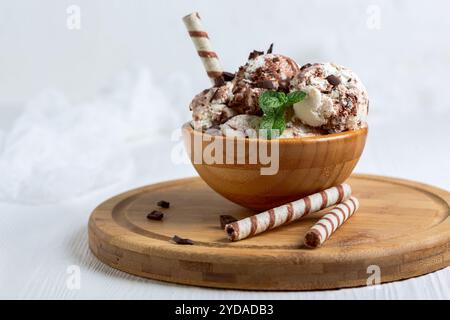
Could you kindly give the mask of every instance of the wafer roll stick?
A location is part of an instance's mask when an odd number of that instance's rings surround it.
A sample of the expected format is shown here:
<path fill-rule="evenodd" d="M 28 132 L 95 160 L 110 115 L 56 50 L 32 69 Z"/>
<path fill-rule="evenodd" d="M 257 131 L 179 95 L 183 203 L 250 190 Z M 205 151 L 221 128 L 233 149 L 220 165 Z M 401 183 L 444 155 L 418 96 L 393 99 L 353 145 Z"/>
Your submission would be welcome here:
<path fill-rule="evenodd" d="M 217 53 L 213 50 L 208 34 L 203 27 L 199 14 L 195 12 L 188 15 L 183 18 L 184 23 L 188 31 L 192 41 L 203 63 L 203 65 L 212 83 L 214 83 L 214 79 L 222 75 L 223 71 L 220 65 Z"/>
<path fill-rule="evenodd" d="M 328 212 L 305 234 L 304 242 L 307 247 L 314 248 L 320 247 L 336 230 L 358 210 L 359 206 L 359 201 L 354 197 L 350 197 L 349 199 L 344 201 Z"/>
<path fill-rule="evenodd" d="M 288 223 L 301 218 L 306 215 L 326 208 L 349 198 L 351 194 L 351 187 L 347 184 L 341 184 L 303 198 L 269 210 L 226 225 L 225 229 L 230 240 L 235 241 L 241 240 Z"/>

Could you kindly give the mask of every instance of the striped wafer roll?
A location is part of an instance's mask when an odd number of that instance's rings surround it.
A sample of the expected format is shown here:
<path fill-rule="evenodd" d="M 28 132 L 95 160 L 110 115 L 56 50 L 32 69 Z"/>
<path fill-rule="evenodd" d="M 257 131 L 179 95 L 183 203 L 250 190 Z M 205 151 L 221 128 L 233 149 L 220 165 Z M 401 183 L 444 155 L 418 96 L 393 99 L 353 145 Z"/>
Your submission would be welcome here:
<path fill-rule="evenodd" d="M 309 230 L 305 236 L 304 242 L 307 247 L 314 248 L 320 247 L 338 228 L 358 210 L 359 206 L 359 201 L 354 197 L 350 197 L 349 199 L 344 201 L 328 212 Z"/>
<path fill-rule="evenodd" d="M 226 225 L 225 229 L 230 240 L 235 241 L 241 240 L 288 223 L 301 218 L 310 213 L 316 212 L 325 208 L 333 205 L 349 198 L 351 194 L 351 187 L 347 184 L 341 184 L 303 198 L 252 216 Z"/>
<path fill-rule="evenodd" d="M 208 34 L 203 27 L 199 14 L 195 12 L 184 17 L 183 20 L 188 31 L 192 41 L 203 63 L 203 65 L 211 81 L 214 83 L 214 79 L 222 75 L 223 71 L 220 65 L 218 57 L 216 53 L 212 48 L 210 40 Z"/>

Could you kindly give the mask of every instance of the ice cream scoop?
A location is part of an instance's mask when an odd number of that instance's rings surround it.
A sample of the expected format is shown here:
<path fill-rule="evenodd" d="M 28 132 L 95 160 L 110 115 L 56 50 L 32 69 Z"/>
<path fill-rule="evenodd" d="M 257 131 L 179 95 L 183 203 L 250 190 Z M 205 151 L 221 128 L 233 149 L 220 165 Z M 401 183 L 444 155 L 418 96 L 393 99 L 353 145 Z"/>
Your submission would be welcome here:
<path fill-rule="evenodd" d="M 291 80 L 290 85 L 292 90 L 301 90 L 307 92 L 307 97 L 302 101 L 294 104 L 293 108 L 295 112 L 295 116 L 305 124 L 314 127 L 319 127 L 333 133 L 360 128 L 366 125 L 369 101 L 367 91 L 358 76 L 351 70 L 342 66 L 332 63 L 317 63 L 304 65 L 298 74 Z"/>
<path fill-rule="evenodd" d="M 214 87 L 205 90 L 195 96 L 190 105 L 190 110 L 192 110 L 192 125 L 195 129 L 200 130 L 208 129 L 208 128 L 219 125 L 227 121 L 228 119 L 237 114 L 235 110 L 231 109 L 227 105 L 232 97 L 233 96 L 232 91 L 233 86 L 231 82 L 227 82 L 226 84 L 220 87 Z"/>
<path fill-rule="evenodd" d="M 282 55 L 269 53 L 267 54 L 257 51 L 252 51 L 246 64 L 240 67 L 233 81 L 233 97 L 230 101 L 230 107 L 234 109 L 239 113 L 255 115 L 261 115 L 258 103 L 258 99 L 261 93 L 268 90 L 288 90 L 290 80 L 294 75 L 298 73 L 300 69 L 296 62 L 290 58 Z"/>
<path fill-rule="evenodd" d="M 300 68 L 294 60 L 288 57 L 278 54 L 264 54 L 261 52 L 253 51 L 250 55 L 247 63 L 240 68 L 236 76 L 236 81 L 246 80 L 253 83 L 257 87 L 259 86 L 268 89 L 278 89 L 279 83 L 281 81 L 290 79 L 297 74 Z M 269 81 L 273 83 L 274 88 L 267 88 L 269 82 L 263 82 L 265 81 Z"/>
<path fill-rule="evenodd" d="M 193 118 L 192 125 L 196 128 L 202 130 L 219 125 L 223 123 L 236 114 L 262 115 L 258 102 L 259 96 L 264 92 L 268 90 L 289 90 L 289 83 L 293 76 L 298 73 L 300 69 L 296 62 L 290 58 L 282 55 L 270 53 L 265 54 L 259 51 L 252 51 L 246 64 L 240 67 L 238 71 L 231 81 L 227 81 L 222 77 L 222 83 L 216 84 L 216 86 L 206 90 L 194 97 L 189 108 L 193 111 Z"/>

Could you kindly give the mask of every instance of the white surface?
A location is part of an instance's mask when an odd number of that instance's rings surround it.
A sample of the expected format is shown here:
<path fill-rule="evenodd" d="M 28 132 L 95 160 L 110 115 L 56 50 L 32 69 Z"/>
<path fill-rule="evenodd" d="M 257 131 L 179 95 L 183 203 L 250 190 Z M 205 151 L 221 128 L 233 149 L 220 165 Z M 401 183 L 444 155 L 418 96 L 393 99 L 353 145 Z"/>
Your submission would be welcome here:
<path fill-rule="evenodd" d="M 67 298 L 184 299 L 346 299 L 392 299 L 419 298 L 450 299 L 450 268 L 417 278 L 383 285 L 378 288 L 363 288 L 310 292 L 257 292 L 209 289 L 178 285 L 142 279 L 124 273 L 103 265 L 90 253 L 87 243 L 87 222 L 90 213 L 97 204 L 109 197 L 130 188 L 158 181 L 194 175 L 194 171 L 189 164 L 172 164 L 170 153 L 177 142 L 165 141 L 135 146 L 133 155 L 138 173 L 128 181 L 61 204 L 42 206 L 29 206 L 0 203 L 0 298 Z M 381 174 L 413 179 L 450 189 L 450 168 L 448 160 L 448 140 L 450 133 L 446 118 L 440 118 L 436 127 L 430 123 L 420 124 L 425 132 L 399 132 L 393 124 L 373 122 L 370 128 L 370 133 L 365 152 L 358 166 L 357 172 Z M 78 265 L 81 270 L 81 289 L 69 290 L 66 285 L 69 276 L 66 272 L 69 265 Z M 410 120 L 412 126 L 419 125 L 419 118 Z"/>
<path fill-rule="evenodd" d="M 110 268 L 98 262 L 88 250 L 86 227 L 89 215 L 95 206 L 114 194 L 142 185 L 196 174 L 190 164 L 179 164 L 180 157 L 175 155 L 180 142 L 171 140 L 169 131 L 157 130 L 168 113 L 174 112 L 180 117 L 171 116 L 171 125 L 178 126 L 187 116 L 187 106 L 191 97 L 209 84 L 180 19 L 184 14 L 199 9 L 226 70 L 236 70 L 252 49 L 265 49 L 271 41 L 275 42 L 275 51 L 291 56 L 301 63 L 331 60 L 352 68 L 366 84 L 370 95 L 369 138 L 365 151 L 356 171 L 412 179 L 450 190 L 449 140 L 450 100 L 447 96 L 450 45 L 446 40 L 450 22 L 446 15 L 450 8 L 449 1 L 433 1 L 432 5 L 418 0 L 374 1 L 284 1 L 274 10 L 272 1 L 248 1 L 232 0 L 209 2 L 168 0 L 155 5 L 155 1 L 102 1 L 76 0 L 81 10 L 81 30 L 66 29 L 67 8 L 73 1 L 35 1 L 1 1 L 0 7 L 0 161 L 3 165 L 2 186 L 14 181 L 14 172 L 27 184 L 28 189 L 4 190 L 0 207 L 0 298 L 211 298 L 248 299 L 271 298 L 303 299 L 422 298 L 450 298 L 450 268 L 422 277 L 384 285 L 378 289 L 364 288 L 311 292 L 251 292 L 197 288 L 141 279 Z M 96 106 L 93 115 L 107 128 L 100 131 L 109 146 L 119 140 L 120 148 L 110 148 L 103 153 L 106 160 L 119 154 L 136 169 L 127 171 L 106 188 L 96 190 L 97 184 L 89 185 L 85 175 L 71 175 L 63 170 L 82 173 L 81 158 L 70 156 L 77 152 L 85 153 L 90 160 L 99 150 L 83 146 L 83 128 L 92 128 L 86 104 Z M 130 112 L 118 118 L 99 109 L 95 94 L 109 78 L 133 64 L 151 69 L 161 89 L 135 87 L 115 111 L 127 110 L 125 104 L 130 103 Z M 40 139 L 30 134 L 26 143 L 8 140 L 25 103 L 48 88 L 55 88 L 66 96 L 69 109 L 51 111 L 41 123 L 34 118 L 20 125 L 26 135 L 29 123 L 51 133 Z M 78 265 L 81 271 L 81 289 L 69 291 L 67 267 Z M 113 166 L 96 164 L 93 176 L 104 177 Z M 34 161 L 42 146 L 48 159 L 58 165 L 58 170 L 52 170 L 51 162 Z M 76 134 L 71 141 L 58 126 L 58 118 Z M 149 89 L 166 102 L 156 104 L 146 98 Z M 20 171 L 21 164 L 30 169 L 39 164 L 37 177 Z M 62 115 L 77 115 L 73 128 Z M 59 134 L 63 134 L 57 148 L 50 147 Z M 10 143 L 18 148 L 7 157 Z M 17 164 L 18 154 L 30 157 Z M 42 190 L 52 190 L 52 196 L 48 198 Z M 149 120 L 150 130 L 140 131 Z M 33 196 L 33 201 L 27 201 L 27 194 Z M 18 202 L 34 202 L 29 206 Z M 29 154 L 27 146 L 34 147 Z M 119 89 L 127 86 L 119 83 Z"/>
<path fill-rule="evenodd" d="M 123 73 L 93 98 L 82 103 L 70 103 L 62 92 L 52 91 L 45 91 L 27 103 L 26 107 L 10 128 L 0 132 L 3 138 L 0 147 L 0 200 L 24 203 L 44 204 L 70 199 L 100 188 L 122 181 L 129 177 L 134 167 L 129 151 L 132 144 L 142 140 L 155 140 L 169 136 L 176 127 L 190 116 L 187 107 L 184 113 L 175 109 L 161 89 L 152 82 L 151 73 L 146 69 L 135 69 Z M 40 188 L 35 188 L 38 180 Z"/>

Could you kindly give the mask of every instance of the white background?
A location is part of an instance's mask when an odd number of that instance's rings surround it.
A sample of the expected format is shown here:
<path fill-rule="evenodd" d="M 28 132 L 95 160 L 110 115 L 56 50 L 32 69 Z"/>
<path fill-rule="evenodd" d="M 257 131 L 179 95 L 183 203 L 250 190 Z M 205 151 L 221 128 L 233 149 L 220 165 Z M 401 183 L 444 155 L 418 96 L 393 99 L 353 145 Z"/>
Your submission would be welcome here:
<path fill-rule="evenodd" d="M 204 289 L 160 283 L 130 276 L 100 264 L 87 249 L 86 223 L 91 210 L 107 197 L 136 186 L 195 174 L 190 165 L 174 163 L 171 153 L 177 142 L 170 139 L 171 132 L 189 117 L 187 106 L 192 96 L 209 84 L 181 21 L 182 16 L 193 11 L 199 11 L 225 69 L 235 71 L 253 49 L 266 49 L 271 42 L 275 42 L 275 51 L 295 58 L 299 63 L 333 61 L 352 68 L 367 86 L 370 97 L 370 134 L 366 149 L 356 171 L 407 178 L 450 189 L 449 144 L 450 101 L 448 88 L 450 68 L 449 18 L 450 5 L 449 1 L 364 1 L 186 1 L 56 1 L 0 1 L 0 148 L 1 197 L 0 208 L 0 297 L 13 298 L 383 298 L 450 298 L 450 273 L 448 269 L 423 277 L 386 285 L 376 290 L 366 288 L 305 293 L 262 293 Z M 124 71 L 132 74 L 131 88 L 118 110 L 127 113 L 125 100 L 134 103 L 134 117 L 123 119 L 124 126 L 115 126 L 117 118 L 98 106 L 99 91 Z M 84 128 L 91 128 L 90 119 L 100 124 L 102 140 L 109 146 L 120 140 L 120 148 L 107 148 L 101 152 L 85 145 Z M 71 265 L 79 265 L 83 281 L 80 290 L 68 290 L 66 268 Z M 81 11 L 81 29 L 67 29 L 67 7 L 77 4 Z M 84 175 L 87 160 L 91 162 L 100 154 L 105 159 L 88 168 L 99 183 L 90 185 Z M 38 98 L 50 89 L 64 97 L 65 104 Z M 133 170 L 118 169 L 111 161 L 120 155 Z M 63 118 L 66 113 L 77 114 L 78 110 L 84 110 L 78 121 Z M 55 139 L 67 132 L 71 140 L 55 145 Z M 24 133 L 29 126 L 44 134 L 38 135 Z M 146 69 L 153 80 L 138 76 Z M 161 125 L 168 113 L 170 120 L 165 128 Z M 52 104 L 51 113 L 46 112 L 46 103 Z M 96 109 L 91 119 L 86 109 Z M 136 118 L 148 118 L 148 122 L 137 122 Z M 86 154 L 86 159 L 77 158 L 76 154 Z M 53 116 L 63 104 L 60 116 Z M 133 138 L 121 140 L 121 135 Z"/>

